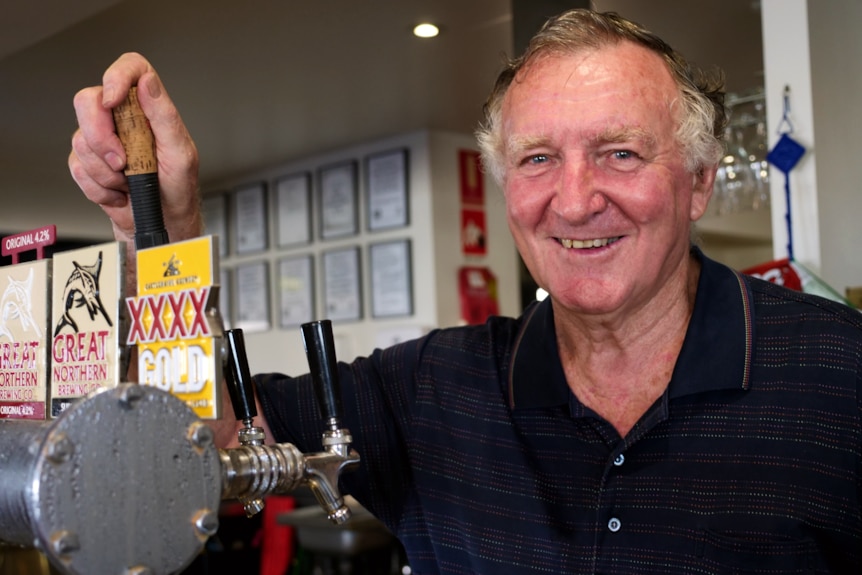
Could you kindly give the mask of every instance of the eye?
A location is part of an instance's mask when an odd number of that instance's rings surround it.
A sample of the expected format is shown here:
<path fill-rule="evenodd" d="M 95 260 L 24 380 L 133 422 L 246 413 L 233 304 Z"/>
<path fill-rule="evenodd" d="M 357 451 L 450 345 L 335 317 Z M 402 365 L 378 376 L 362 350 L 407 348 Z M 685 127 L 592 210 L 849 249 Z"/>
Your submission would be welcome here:
<path fill-rule="evenodd" d="M 549 158 L 546 154 L 537 154 L 535 155 L 529 156 L 524 160 L 524 164 L 533 165 L 540 165 L 548 162 Z"/>
<path fill-rule="evenodd" d="M 637 154 L 629 150 L 617 150 L 612 153 L 612 157 L 616 160 L 620 160 L 623 161 L 638 158 Z"/>
<path fill-rule="evenodd" d="M 637 170 L 643 163 L 643 159 L 641 155 L 630 149 L 613 149 L 608 152 L 602 163 L 606 168 L 621 172 L 629 172 Z"/>

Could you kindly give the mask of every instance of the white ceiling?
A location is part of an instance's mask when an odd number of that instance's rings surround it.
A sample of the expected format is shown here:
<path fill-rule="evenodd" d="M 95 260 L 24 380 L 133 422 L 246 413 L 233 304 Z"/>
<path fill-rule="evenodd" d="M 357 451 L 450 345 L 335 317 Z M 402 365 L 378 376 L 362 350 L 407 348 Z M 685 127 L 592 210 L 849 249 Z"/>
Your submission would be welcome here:
<path fill-rule="evenodd" d="M 102 71 L 123 51 L 141 51 L 155 64 L 199 145 L 203 185 L 307 155 L 406 131 L 431 129 L 471 133 L 480 116 L 481 106 L 499 67 L 501 54 L 513 52 L 510 0 L 342 0 L 311 1 L 283 0 L 153 0 L 142 2 L 107 0 L 7 0 L 0 12 L 0 194 L 4 206 L 0 212 L 0 232 L 16 232 L 56 222 L 60 236 L 99 238 L 109 233 L 107 226 L 95 228 L 76 214 L 97 212 L 78 193 L 66 167 L 70 136 L 76 125 L 71 100 L 78 88 L 99 83 Z M 615 10 L 650 27 L 701 65 L 727 68 L 729 89 L 742 91 L 762 84 L 759 7 L 750 0 L 593 0 L 598 9 Z M 444 31 L 438 39 L 421 41 L 410 36 L 411 26 L 423 18 L 440 22 Z"/>

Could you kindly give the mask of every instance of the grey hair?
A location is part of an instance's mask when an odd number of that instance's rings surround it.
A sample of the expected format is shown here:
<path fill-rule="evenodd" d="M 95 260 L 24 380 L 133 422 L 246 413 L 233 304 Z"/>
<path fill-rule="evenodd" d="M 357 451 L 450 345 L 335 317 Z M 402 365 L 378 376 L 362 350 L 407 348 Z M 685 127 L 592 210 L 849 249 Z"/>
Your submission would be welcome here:
<path fill-rule="evenodd" d="M 612 12 L 600 13 L 584 9 L 574 9 L 563 13 L 547 21 L 532 39 L 523 55 L 507 61 L 484 105 L 484 119 L 476 132 L 484 169 L 501 185 L 504 179 L 506 150 L 502 130 L 502 105 L 505 95 L 518 74 L 539 57 L 547 55 L 565 55 L 630 41 L 651 50 L 663 59 L 679 89 L 682 112 L 676 131 L 677 140 L 683 150 L 686 168 L 693 173 L 718 163 L 725 149 L 721 139 L 728 119 L 724 103 L 724 76 L 719 70 L 709 74 L 690 63 L 660 38 L 639 25 L 627 20 Z"/>

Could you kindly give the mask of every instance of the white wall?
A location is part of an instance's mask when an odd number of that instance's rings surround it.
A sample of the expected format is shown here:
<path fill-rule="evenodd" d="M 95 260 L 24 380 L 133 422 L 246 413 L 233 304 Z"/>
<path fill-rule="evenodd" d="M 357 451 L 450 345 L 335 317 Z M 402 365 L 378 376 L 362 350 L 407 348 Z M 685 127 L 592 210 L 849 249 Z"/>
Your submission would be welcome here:
<path fill-rule="evenodd" d="M 858 98 L 862 71 L 862 44 L 857 31 L 862 17 L 862 4 L 857 0 L 831 0 L 827 2 L 808 0 L 762 0 L 762 14 L 766 94 L 771 149 L 776 143 L 783 112 L 783 94 L 785 86 L 790 86 L 790 116 L 794 129 L 792 137 L 806 148 L 806 154 L 790 175 L 794 258 L 809 267 L 841 294 L 846 287 L 862 285 L 862 261 L 856 254 L 855 245 L 862 237 L 862 227 L 858 222 L 862 209 L 862 196 L 858 191 L 862 177 L 862 164 L 857 157 L 862 111 Z M 771 174 L 774 248 L 775 258 L 787 257 L 784 188 L 785 176 L 773 168 Z"/>
<path fill-rule="evenodd" d="M 792 228 L 794 258 L 815 271 L 820 273 L 820 233 L 818 216 L 816 174 L 817 153 L 813 146 L 815 133 L 812 115 L 810 61 L 808 34 L 808 18 L 806 0 L 763 0 L 762 15 L 767 120 L 770 151 L 779 139 L 777 131 L 782 123 L 785 86 L 790 88 L 791 119 L 793 128 L 792 138 L 807 148 L 807 153 L 790 173 Z M 788 236 L 786 220 L 785 181 L 784 174 L 772 166 L 770 172 L 773 242 L 775 260 L 788 257 Z"/>
<path fill-rule="evenodd" d="M 497 278 L 500 315 L 517 316 L 521 312 L 520 287 L 517 253 L 507 222 L 503 192 L 488 175 L 484 175 L 485 201 L 484 205 L 487 229 L 487 256 L 466 256 L 461 252 L 460 219 L 460 196 L 458 162 L 458 149 L 473 150 L 477 147 L 473 136 L 436 132 L 431 134 L 432 186 L 434 193 L 433 225 L 437 249 L 435 265 L 437 269 L 436 284 L 440 325 L 456 325 L 460 323 L 460 303 L 457 288 L 458 269 L 463 266 L 488 266 Z"/>
<path fill-rule="evenodd" d="M 858 0 L 831 0 L 827 2 L 808 0 L 808 15 L 810 39 L 813 117 L 818 136 L 816 140 L 818 209 L 821 255 L 821 273 L 841 294 L 848 286 L 862 286 L 862 262 L 857 247 L 862 239 L 862 162 L 860 158 L 862 131 L 862 43 L 858 29 L 862 21 L 862 3 Z"/>
<path fill-rule="evenodd" d="M 491 183 L 486 181 L 486 211 L 489 224 L 489 254 L 487 258 L 468 259 L 461 255 L 459 223 L 458 149 L 475 149 L 475 141 L 471 136 L 422 131 L 349 147 L 247 174 L 243 177 L 208 186 L 204 193 L 228 193 L 246 184 L 262 181 L 269 183 L 269 203 L 273 206 L 272 183 L 279 177 L 305 171 L 313 173 L 313 189 L 316 196 L 317 170 L 322 166 L 349 160 L 357 160 L 359 168 L 360 232 L 354 237 L 324 241 L 317 238 L 317 205 L 313 206 L 314 241 L 309 245 L 285 249 L 271 247 L 260 253 L 239 256 L 232 253 L 222 258 L 221 267 L 230 270 L 241 264 L 260 261 L 268 261 L 270 272 L 270 294 L 277 294 L 277 262 L 281 257 L 309 254 L 314 256 L 318 319 L 326 319 L 321 309 L 322 252 L 341 247 L 361 245 L 363 317 L 360 321 L 333 322 L 338 357 L 345 360 L 370 353 L 374 348 L 391 342 L 394 335 L 419 335 L 435 327 L 458 324 L 457 268 L 461 265 L 489 265 L 498 277 L 500 288 L 501 312 L 512 315 L 520 310 L 516 251 L 506 224 L 502 195 Z M 399 148 L 409 148 L 409 225 L 405 228 L 376 232 L 365 230 L 365 157 Z M 371 299 L 367 248 L 370 243 L 403 238 L 411 239 L 413 282 L 413 316 L 394 319 L 370 318 Z M 276 309 L 278 302 L 275 295 L 270 301 L 271 330 L 244 333 L 252 373 L 275 371 L 298 375 L 308 370 L 299 327 L 286 329 L 278 326 Z M 269 209 L 269 245 L 274 247 L 276 210 Z"/>

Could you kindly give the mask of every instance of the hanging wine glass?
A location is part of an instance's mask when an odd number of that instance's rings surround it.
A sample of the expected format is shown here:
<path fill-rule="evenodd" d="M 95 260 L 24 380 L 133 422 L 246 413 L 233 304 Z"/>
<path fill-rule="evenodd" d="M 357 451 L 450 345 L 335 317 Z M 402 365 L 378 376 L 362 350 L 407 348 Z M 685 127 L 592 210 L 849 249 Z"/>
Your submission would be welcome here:
<path fill-rule="evenodd" d="M 754 178 L 754 192 L 752 200 L 752 209 L 756 210 L 769 209 L 770 205 L 769 165 L 766 156 L 768 152 L 765 107 L 763 101 L 755 101 L 754 106 L 754 125 L 751 136 L 746 144 L 746 148 L 749 154 L 751 172 Z"/>
<path fill-rule="evenodd" d="M 724 215 L 752 208 L 755 189 L 755 178 L 751 168 L 751 161 L 743 143 L 742 130 L 729 125 L 725 132 L 725 141 L 727 145 L 727 152 L 720 162 L 716 178 L 717 189 L 720 200 L 718 207 L 718 214 Z"/>

